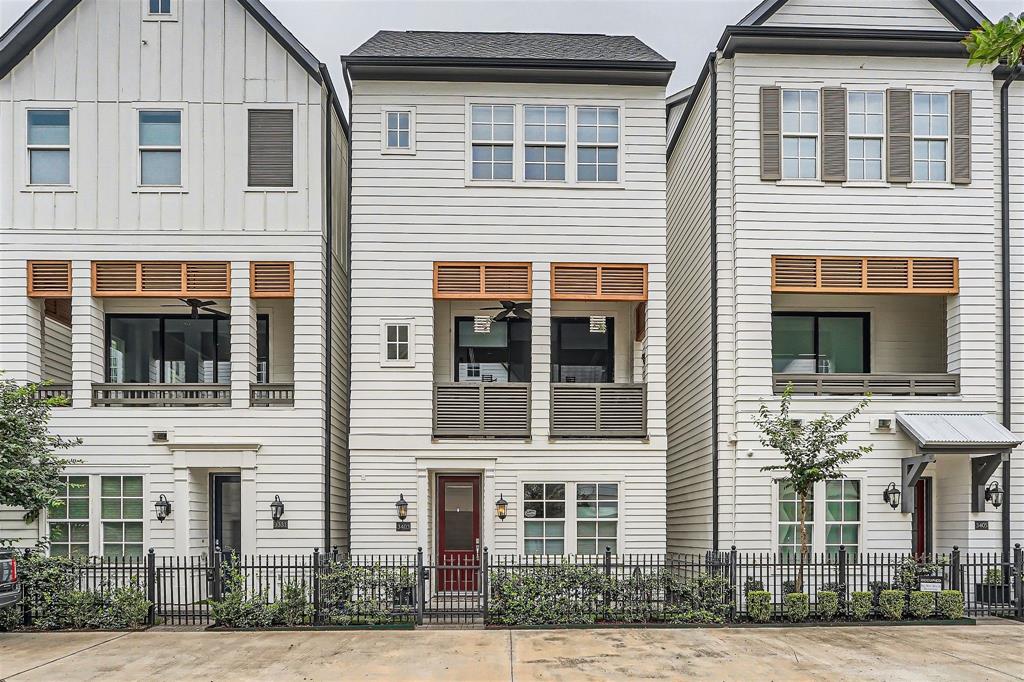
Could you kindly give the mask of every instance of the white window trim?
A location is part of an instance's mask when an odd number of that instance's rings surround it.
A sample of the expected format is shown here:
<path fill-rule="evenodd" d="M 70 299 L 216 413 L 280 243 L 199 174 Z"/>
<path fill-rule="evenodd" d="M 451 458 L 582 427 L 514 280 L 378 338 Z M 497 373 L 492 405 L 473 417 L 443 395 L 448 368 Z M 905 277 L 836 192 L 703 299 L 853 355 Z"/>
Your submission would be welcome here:
<path fill-rule="evenodd" d="M 388 155 L 416 155 L 416 107 L 412 106 L 381 106 L 381 127 L 380 148 L 381 154 Z M 405 148 L 397 147 L 393 148 L 387 146 L 387 117 L 389 113 L 404 113 L 408 114 L 409 120 L 409 147 Z"/>
<path fill-rule="evenodd" d="M 77 155 L 77 102 L 48 101 L 46 102 L 34 102 L 29 105 L 19 105 L 16 116 L 17 135 L 16 139 L 20 141 L 23 155 L 23 162 L 19 165 L 22 174 L 18 183 L 20 192 L 33 192 L 60 193 L 77 192 L 77 175 L 76 171 Z M 31 184 L 30 161 L 28 138 L 28 112 L 33 111 L 47 111 L 49 110 L 67 110 L 69 114 L 69 184 L 65 185 L 39 184 Z M 38 145 L 43 148 L 49 145 Z"/>
<path fill-rule="evenodd" d="M 150 481 L 146 466 L 125 466 L 89 467 L 86 472 L 77 465 L 70 465 L 61 472 L 61 476 L 84 476 L 89 478 L 89 556 L 102 556 L 102 506 L 101 477 L 106 476 L 141 476 L 143 480 L 143 503 L 141 520 L 143 527 L 143 556 L 152 545 L 150 524 L 154 517 L 149 516 L 156 500 L 151 498 Z M 49 510 L 43 509 L 39 515 L 40 535 L 49 537 Z"/>
<path fill-rule="evenodd" d="M 379 361 L 381 367 L 415 367 L 415 322 L 414 318 L 388 318 L 380 320 L 379 334 L 380 332 Z M 409 329 L 408 341 L 409 351 L 407 360 L 389 360 L 387 356 L 387 327 L 391 325 L 406 325 Z"/>
<path fill-rule="evenodd" d="M 132 121 L 133 151 L 135 158 L 135 178 L 136 186 L 132 193 L 156 193 L 183 194 L 188 192 L 188 170 L 189 166 L 188 155 L 188 115 L 189 111 L 187 103 L 181 102 L 173 103 L 134 103 L 133 108 L 133 117 Z M 181 161 L 181 185 L 142 185 L 141 180 L 141 152 L 139 130 L 139 115 L 140 111 L 177 111 L 181 113 L 180 145 Z M 177 148 L 167 147 L 169 151 Z"/>
<path fill-rule="evenodd" d="M 299 156 L 300 150 L 299 117 L 298 104 L 249 103 L 244 106 L 245 145 L 242 156 L 242 164 L 239 172 L 242 179 L 244 192 L 279 193 L 286 193 L 297 192 L 299 187 L 299 173 L 301 166 Z M 292 122 L 293 126 L 293 142 L 292 159 L 293 163 L 292 176 L 293 184 L 289 187 L 276 187 L 254 186 L 248 185 L 248 154 L 249 130 L 248 119 L 250 110 L 268 111 L 273 110 L 290 110 L 293 114 Z M 184 124 L 185 110 L 182 114 L 183 121 L 182 140 L 184 144 Z M 182 179 L 184 184 L 184 168 Z M 182 159 L 184 165 L 184 155 Z"/>
<path fill-rule="evenodd" d="M 602 187 L 624 187 L 624 156 L 623 152 L 625 111 L 623 104 L 596 104 L 582 103 L 572 106 L 572 132 L 573 162 L 572 173 L 573 183 L 581 187 L 589 188 Z M 616 143 L 589 142 L 581 144 L 578 139 L 578 112 L 579 108 L 618 109 L 618 134 Z M 617 150 L 617 181 L 582 181 L 578 179 L 578 150 L 580 146 L 588 147 L 609 148 L 614 146 Z"/>
<path fill-rule="evenodd" d="M 519 170 L 523 155 L 521 150 L 522 132 L 520 127 L 522 120 L 522 106 L 507 99 L 467 99 L 465 105 L 465 134 L 466 138 L 465 157 L 465 177 L 467 185 L 476 186 L 516 186 L 521 184 L 521 174 Z M 478 142 L 484 144 L 511 146 L 513 175 L 511 180 L 477 179 L 473 177 L 473 160 L 472 153 L 474 142 L 472 131 L 472 110 L 474 105 L 513 106 L 513 140 L 509 143 Z"/>
<path fill-rule="evenodd" d="M 953 124 L 952 109 L 952 89 L 928 87 L 912 88 L 911 88 L 911 151 L 912 156 L 911 169 L 911 182 L 906 186 L 914 188 L 930 188 L 934 189 L 953 188 L 951 163 L 952 145 L 952 128 Z M 918 136 L 914 130 L 914 118 L 916 114 L 915 95 L 945 95 L 947 99 L 947 134 L 943 136 Z M 945 141 L 945 181 L 919 181 L 915 179 L 915 167 L 917 160 L 915 148 L 917 140 L 932 141 Z"/>
<path fill-rule="evenodd" d="M 847 87 L 847 101 L 846 105 L 847 115 L 847 147 L 846 151 L 847 159 L 847 180 L 844 185 L 863 187 L 876 186 L 885 187 L 889 186 L 886 170 L 887 166 L 887 154 L 886 135 L 887 127 L 886 94 L 884 89 L 859 87 Z M 854 93 L 861 93 L 880 94 L 882 98 L 882 132 L 878 134 L 851 134 L 849 122 L 851 112 L 849 102 L 849 96 Z M 854 139 L 863 140 L 879 140 L 881 144 L 881 177 L 877 179 L 850 179 L 850 164 L 851 158 L 849 152 L 850 141 Z"/>
<path fill-rule="evenodd" d="M 150 0 L 141 0 L 142 4 L 142 17 L 143 21 L 178 21 L 178 0 L 170 0 L 170 12 L 167 14 L 150 13 Z"/>
<path fill-rule="evenodd" d="M 813 524 L 810 551 L 814 554 L 826 552 L 826 535 L 825 482 L 819 482 L 814 485 L 814 501 L 812 509 L 811 523 Z M 867 519 L 867 512 L 871 497 L 869 493 L 867 475 L 864 470 L 850 470 L 842 480 L 856 481 L 860 483 L 861 498 L 860 503 L 860 518 L 859 553 L 867 552 L 869 533 Z M 778 553 L 780 536 L 779 531 L 780 520 L 779 515 L 780 483 L 773 479 L 768 479 L 771 489 L 771 553 Z"/>
<path fill-rule="evenodd" d="M 822 155 L 821 144 L 821 124 L 822 106 L 821 85 L 804 85 L 779 86 L 782 90 L 779 106 L 780 122 L 780 183 L 813 185 L 824 184 L 821 178 L 821 159 Z M 816 93 L 817 99 L 817 113 L 818 121 L 815 134 L 803 133 L 786 133 L 784 127 L 784 118 L 785 114 L 784 103 L 786 91 L 812 91 Z M 802 139 L 815 139 L 815 174 L 813 178 L 797 177 L 786 178 L 784 174 L 785 162 L 785 141 L 787 137 Z"/>
<path fill-rule="evenodd" d="M 518 555 L 525 555 L 525 504 L 524 485 L 528 483 L 566 484 L 566 506 L 564 547 L 566 552 L 560 556 L 576 555 L 577 544 L 576 513 L 577 492 L 576 486 L 581 483 L 613 483 L 618 485 L 618 499 L 617 536 L 616 540 L 617 550 L 616 555 L 628 554 L 632 550 L 626 546 L 625 540 L 628 536 L 626 532 L 626 518 L 625 507 L 627 492 L 627 483 L 625 479 L 596 475 L 577 480 L 562 478 L 552 478 L 550 472 L 531 476 L 527 473 L 518 473 L 516 480 L 516 490 L 514 499 L 509 499 L 509 517 L 515 517 L 517 551 Z M 602 547 L 598 555 L 605 553 Z M 553 557 L 560 555 L 546 555 Z"/>
<path fill-rule="evenodd" d="M 570 140 L 570 132 L 569 128 L 571 113 L 575 109 L 566 104 L 547 104 L 525 103 L 522 107 L 522 117 L 523 162 L 522 175 L 524 183 L 532 185 L 545 184 L 563 186 L 570 182 L 570 171 L 568 167 Z M 562 142 L 528 142 L 525 137 L 526 119 L 526 111 L 527 107 L 545 107 L 545 135 L 546 133 L 546 108 L 561 108 L 565 110 L 565 131 L 566 139 Z M 563 150 L 564 180 L 551 180 L 547 179 L 537 180 L 526 179 L 526 150 L 530 147 L 561 147 Z M 548 163 L 544 162 L 545 174 Z"/>

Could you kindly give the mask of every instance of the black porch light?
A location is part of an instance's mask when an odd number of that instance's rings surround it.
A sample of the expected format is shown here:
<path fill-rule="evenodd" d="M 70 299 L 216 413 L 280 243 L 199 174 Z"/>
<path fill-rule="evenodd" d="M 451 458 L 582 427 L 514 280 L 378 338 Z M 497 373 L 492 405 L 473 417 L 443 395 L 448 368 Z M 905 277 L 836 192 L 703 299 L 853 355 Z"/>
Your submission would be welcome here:
<path fill-rule="evenodd" d="M 991 503 L 993 507 L 997 509 L 1002 506 L 1004 492 L 1000 487 L 998 481 L 994 481 L 986 487 L 984 497 L 986 501 Z"/>
<path fill-rule="evenodd" d="M 897 509 L 900 505 L 902 493 L 901 492 L 894 482 L 890 482 L 890 483 L 883 493 L 883 500 L 888 503 L 893 510 Z"/>
<path fill-rule="evenodd" d="M 171 503 L 164 494 L 160 494 L 158 500 L 154 505 L 157 519 L 162 523 L 171 513 L 172 509 Z"/>
<path fill-rule="evenodd" d="M 272 513 L 272 517 L 274 521 L 280 520 L 283 517 L 285 506 L 281 500 L 279 495 L 275 495 L 274 501 L 270 505 Z"/>
<path fill-rule="evenodd" d="M 400 493 L 399 500 L 395 504 L 397 510 L 398 518 L 403 521 L 407 518 L 408 508 L 408 502 L 404 498 L 404 494 Z"/>
<path fill-rule="evenodd" d="M 498 519 L 503 521 L 507 516 L 508 507 L 508 503 L 503 497 L 503 495 L 499 494 L 499 497 L 496 503 L 496 511 Z"/>

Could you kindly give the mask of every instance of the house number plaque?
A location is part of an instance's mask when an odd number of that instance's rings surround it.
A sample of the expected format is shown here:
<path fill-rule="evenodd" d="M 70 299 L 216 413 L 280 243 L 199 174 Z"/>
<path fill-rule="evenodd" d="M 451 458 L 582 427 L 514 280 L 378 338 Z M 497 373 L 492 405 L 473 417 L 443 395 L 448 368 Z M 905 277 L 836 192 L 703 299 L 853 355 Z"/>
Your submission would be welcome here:
<path fill-rule="evenodd" d="M 288 523 L 289 523 L 287 519 L 273 519 L 273 529 L 288 529 Z"/>
<path fill-rule="evenodd" d="M 401 532 L 411 532 L 411 521 L 397 521 L 396 524 L 396 531 Z"/>
<path fill-rule="evenodd" d="M 975 530 L 989 530 L 989 520 L 977 520 L 974 522 Z"/>

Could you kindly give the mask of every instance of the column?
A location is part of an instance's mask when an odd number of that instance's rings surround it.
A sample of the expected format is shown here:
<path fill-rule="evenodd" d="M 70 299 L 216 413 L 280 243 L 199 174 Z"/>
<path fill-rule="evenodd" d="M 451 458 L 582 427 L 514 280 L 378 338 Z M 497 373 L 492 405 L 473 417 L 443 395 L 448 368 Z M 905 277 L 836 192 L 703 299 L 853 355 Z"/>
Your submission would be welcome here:
<path fill-rule="evenodd" d="M 549 409 L 550 397 L 551 330 L 550 263 L 533 263 L 533 297 L 531 311 L 532 346 L 531 403 L 532 416 L 531 423 L 531 434 L 534 439 L 546 439 L 550 433 L 550 413 Z"/>
<path fill-rule="evenodd" d="M 256 382 L 257 371 L 256 356 L 256 312 L 250 297 L 250 276 L 249 263 L 244 261 L 231 262 L 231 285 L 230 320 L 231 342 L 231 408 L 248 408 L 250 404 L 250 385 Z"/>
<path fill-rule="evenodd" d="M 72 261 L 72 402 L 74 408 L 92 407 L 92 384 L 105 382 L 105 320 L 103 300 L 92 297 L 91 284 L 91 266 L 89 261 Z"/>
<path fill-rule="evenodd" d="M 241 541 L 242 553 L 251 554 L 257 554 L 257 517 L 265 513 L 269 518 L 270 510 L 268 505 L 265 511 L 257 508 L 256 473 L 256 467 L 242 467 L 240 471 L 241 481 L 240 485 L 241 519 Z"/>
<path fill-rule="evenodd" d="M 173 470 L 174 480 L 174 492 L 172 502 L 172 513 L 167 521 L 172 522 L 174 527 L 174 553 L 182 556 L 191 554 L 190 547 L 190 492 L 189 469 L 184 466 L 176 466 Z"/>

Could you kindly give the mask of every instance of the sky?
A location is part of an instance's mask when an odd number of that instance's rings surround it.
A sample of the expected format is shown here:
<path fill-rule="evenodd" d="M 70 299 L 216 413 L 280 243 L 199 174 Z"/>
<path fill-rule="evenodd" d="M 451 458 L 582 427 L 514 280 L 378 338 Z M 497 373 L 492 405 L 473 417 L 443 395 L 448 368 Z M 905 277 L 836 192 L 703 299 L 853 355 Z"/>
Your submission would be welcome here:
<path fill-rule="evenodd" d="M 633 34 L 678 65 L 667 90 L 671 93 L 689 86 L 696 78 L 708 53 L 714 49 L 725 25 L 737 22 L 761 0 L 262 0 L 312 53 L 331 68 L 333 80 L 342 88 L 340 56 L 349 53 L 378 30 L 432 30 L 539 31 L 571 33 Z M 1024 13 L 1024 0 L 974 0 L 990 19 L 997 19 L 1009 12 Z M 0 33 L 31 5 L 33 0 L 0 0 Z M 139 0 L 99 0 L 106 2 Z"/>

